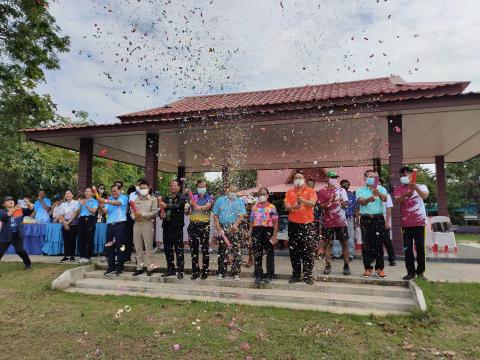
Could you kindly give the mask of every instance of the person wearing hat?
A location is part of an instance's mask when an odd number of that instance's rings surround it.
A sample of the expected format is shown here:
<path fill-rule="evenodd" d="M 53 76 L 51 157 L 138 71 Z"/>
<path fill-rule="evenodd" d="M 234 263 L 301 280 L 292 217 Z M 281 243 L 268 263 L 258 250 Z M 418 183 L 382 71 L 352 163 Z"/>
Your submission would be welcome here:
<path fill-rule="evenodd" d="M 318 201 L 323 211 L 323 233 L 325 248 L 325 268 L 323 273 L 327 275 L 331 273 L 331 262 L 333 242 L 335 238 L 339 241 L 342 247 L 342 252 L 344 261 L 343 272 L 344 275 L 351 275 L 349 265 L 348 231 L 345 210 L 348 204 L 348 197 L 345 189 L 338 186 L 338 175 L 333 170 L 327 173 L 328 182 L 326 187 L 318 191 L 317 195 Z"/>
<path fill-rule="evenodd" d="M 23 217 L 28 209 L 22 209 L 19 205 L 15 205 L 15 201 L 12 197 L 8 196 L 4 198 L 4 209 L 0 211 L 0 260 L 8 248 L 12 244 L 15 249 L 16 254 L 21 257 L 25 266 L 25 270 L 32 269 L 31 261 L 27 253 L 23 247 Z"/>

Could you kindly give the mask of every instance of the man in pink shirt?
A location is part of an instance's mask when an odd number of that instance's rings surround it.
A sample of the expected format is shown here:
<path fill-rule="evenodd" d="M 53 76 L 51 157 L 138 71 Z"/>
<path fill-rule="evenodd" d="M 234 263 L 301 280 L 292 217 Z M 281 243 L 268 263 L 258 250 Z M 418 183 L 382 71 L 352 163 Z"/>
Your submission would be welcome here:
<path fill-rule="evenodd" d="M 429 192 L 427 186 L 422 184 L 412 183 L 411 180 L 413 170 L 407 166 L 400 168 L 400 180 L 401 184 L 396 186 L 394 192 L 395 201 L 401 205 L 401 221 L 403 236 L 403 244 L 405 255 L 405 263 L 407 271 L 407 275 L 402 278 L 405 280 L 413 279 L 416 275 L 421 278 L 424 278 L 425 264 L 425 235 L 426 213 L 424 201 L 428 196 Z M 415 247 L 417 255 L 417 267 L 415 270 L 415 259 L 413 251 L 413 242 L 415 242 Z"/>
<path fill-rule="evenodd" d="M 324 274 L 330 274 L 331 270 L 331 259 L 333 242 L 335 237 L 341 244 L 344 262 L 343 275 L 350 275 L 351 273 L 349 266 L 348 231 L 345 209 L 348 204 L 348 197 L 345 189 L 338 186 L 338 175 L 332 171 L 327 172 L 328 182 L 326 187 L 318 191 L 317 196 L 319 204 L 323 211 L 323 233 L 325 248 L 325 265 Z"/>

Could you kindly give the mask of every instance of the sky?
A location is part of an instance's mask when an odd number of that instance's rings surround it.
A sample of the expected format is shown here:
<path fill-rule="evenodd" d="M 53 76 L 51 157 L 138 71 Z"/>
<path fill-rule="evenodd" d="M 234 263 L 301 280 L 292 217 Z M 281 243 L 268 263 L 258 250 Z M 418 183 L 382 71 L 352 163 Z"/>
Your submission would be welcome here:
<path fill-rule="evenodd" d="M 480 91 L 480 43 L 476 37 L 480 32 L 480 0 L 424 0 L 420 1 L 382 0 L 237 0 L 164 0 L 160 1 L 134 0 L 101 1 L 97 0 L 57 0 L 50 3 L 50 10 L 61 29 L 61 34 L 71 36 L 71 52 L 60 55 L 60 70 L 47 72 L 46 83 L 39 85 L 39 92 L 51 94 L 60 114 L 68 117 L 78 110 L 88 111 L 91 120 L 97 123 L 115 122 L 118 115 L 160 106 L 186 96 L 269 89 L 400 75 L 407 81 L 434 81 L 471 80 L 469 91 Z"/>

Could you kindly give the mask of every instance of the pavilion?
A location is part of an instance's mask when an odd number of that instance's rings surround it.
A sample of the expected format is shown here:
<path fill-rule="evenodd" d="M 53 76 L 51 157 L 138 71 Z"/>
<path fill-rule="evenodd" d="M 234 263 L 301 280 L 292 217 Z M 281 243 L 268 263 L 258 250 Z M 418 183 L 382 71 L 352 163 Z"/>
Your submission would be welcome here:
<path fill-rule="evenodd" d="M 92 182 L 92 160 L 95 155 L 144 167 L 147 180 L 156 187 L 159 170 L 178 173 L 179 178 L 183 178 L 186 172 L 222 171 L 226 176 L 229 169 L 293 169 L 298 168 L 368 166 L 374 165 L 378 170 L 381 163 L 389 164 L 389 183 L 396 184 L 399 179 L 398 169 L 405 163 L 436 163 L 439 214 L 447 214 L 445 174 L 445 162 L 462 162 L 480 154 L 480 93 L 464 93 L 469 81 L 447 82 L 405 82 L 399 75 L 382 78 L 271 90 L 215 95 L 186 97 L 164 106 L 118 116 L 121 122 L 95 125 L 77 125 L 30 129 L 23 130 L 27 139 L 80 152 L 78 185 L 81 190 Z M 396 250 L 401 252 L 400 208 L 395 207 L 393 213 L 393 236 Z"/>

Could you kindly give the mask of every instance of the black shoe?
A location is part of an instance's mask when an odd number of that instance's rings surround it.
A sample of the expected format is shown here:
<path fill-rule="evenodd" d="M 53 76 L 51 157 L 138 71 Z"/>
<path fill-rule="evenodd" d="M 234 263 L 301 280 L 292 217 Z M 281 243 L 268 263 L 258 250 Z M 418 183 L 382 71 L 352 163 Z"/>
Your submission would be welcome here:
<path fill-rule="evenodd" d="M 396 261 L 394 260 L 389 262 L 389 266 L 396 266 Z"/>
<path fill-rule="evenodd" d="M 31 270 L 32 269 L 32 265 L 30 263 L 29 265 L 25 265 L 24 270 Z"/>
<path fill-rule="evenodd" d="M 168 270 L 168 271 L 162 274 L 161 277 L 167 277 L 176 275 L 176 272 L 174 271 Z"/>
<path fill-rule="evenodd" d="M 417 274 L 417 278 L 425 281 L 427 280 L 423 273 L 419 273 L 421 274 Z"/>
<path fill-rule="evenodd" d="M 201 279 L 204 280 L 208 278 L 208 273 L 207 272 L 203 272 L 201 275 Z"/>
<path fill-rule="evenodd" d="M 195 280 L 199 278 L 201 276 L 197 273 L 192 273 L 191 278 L 191 280 Z"/>
<path fill-rule="evenodd" d="M 177 272 L 177 279 L 183 279 L 184 277 L 184 276 L 183 272 L 179 272 L 178 274 Z"/>
<path fill-rule="evenodd" d="M 415 278 L 415 274 L 408 274 L 406 275 L 401 279 L 406 280 L 410 280 Z"/>
<path fill-rule="evenodd" d="M 118 276 L 123 273 L 123 270 L 116 270 L 115 273 L 116 276 Z"/>
<path fill-rule="evenodd" d="M 137 270 L 131 275 L 134 276 L 138 276 L 142 274 L 143 274 L 143 270 Z"/>
<path fill-rule="evenodd" d="M 258 276 L 256 277 L 255 278 L 255 284 L 257 284 L 257 285 L 262 283 L 263 280 L 262 277 Z"/>
<path fill-rule="evenodd" d="M 350 256 L 349 258 L 349 262 L 353 261 L 354 257 Z"/>
<path fill-rule="evenodd" d="M 289 279 L 288 283 L 293 284 L 291 283 L 296 283 L 300 282 L 300 278 L 296 276 L 291 276 Z"/>
<path fill-rule="evenodd" d="M 154 272 L 154 270 L 148 270 L 147 268 L 147 276 L 152 276 Z"/>
<path fill-rule="evenodd" d="M 114 270 L 108 270 L 104 272 L 104 275 L 107 276 L 116 275 L 116 271 Z"/>
<path fill-rule="evenodd" d="M 351 275 L 351 271 L 348 264 L 344 264 L 343 270 L 343 274 L 346 276 Z"/>
<path fill-rule="evenodd" d="M 314 283 L 314 281 L 312 277 L 308 277 L 310 278 L 305 278 L 304 281 L 307 285 L 313 285 Z"/>
<path fill-rule="evenodd" d="M 268 276 L 266 277 L 265 277 L 263 281 L 264 281 L 265 284 L 270 284 L 272 280 L 272 278 Z"/>
<path fill-rule="evenodd" d="M 65 256 L 58 262 L 60 263 L 64 263 L 69 261 L 69 258 Z"/>
<path fill-rule="evenodd" d="M 323 274 L 327 275 L 331 273 L 331 265 L 329 264 L 328 263 L 325 267 L 324 272 L 323 270 Z"/>
<path fill-rule="evenodd" d="M 75 262 L 75 257 L 73 256 L 72 255 L 69 259 L 70 262 Z"/>

